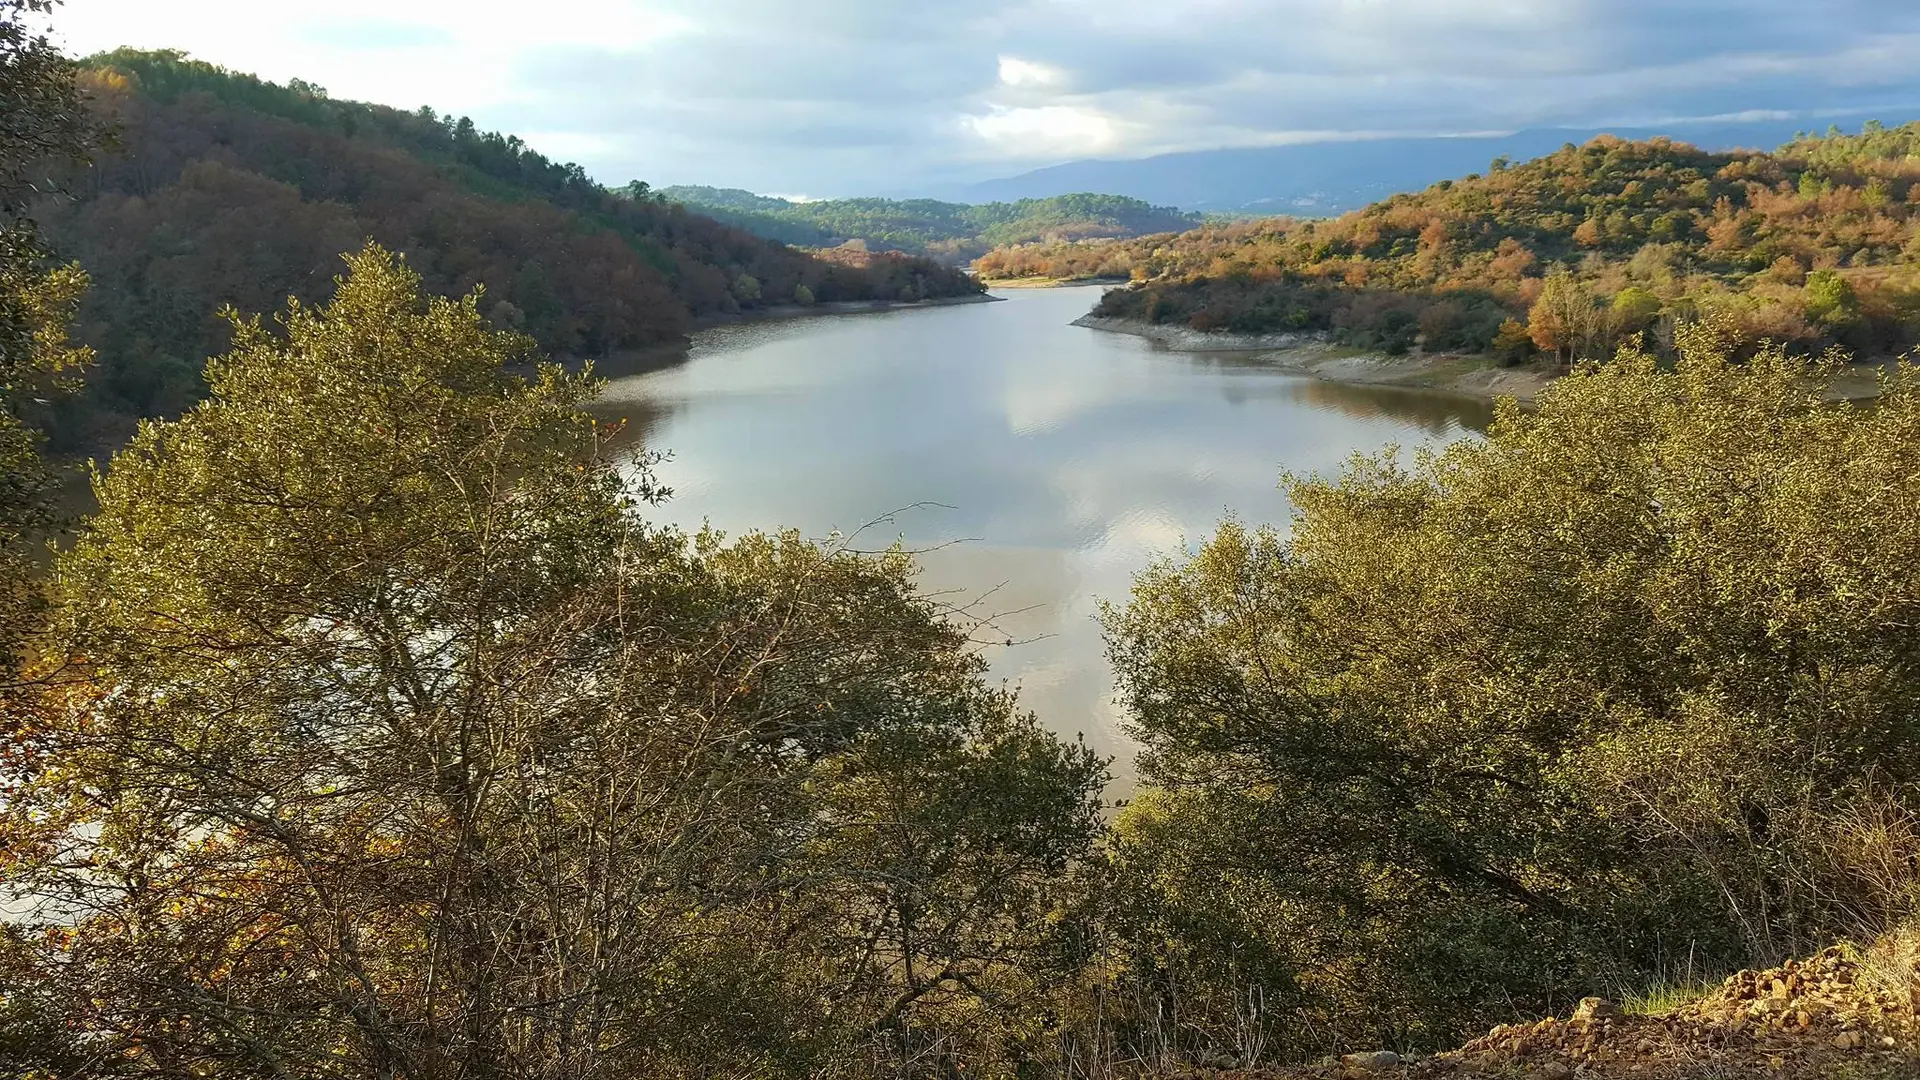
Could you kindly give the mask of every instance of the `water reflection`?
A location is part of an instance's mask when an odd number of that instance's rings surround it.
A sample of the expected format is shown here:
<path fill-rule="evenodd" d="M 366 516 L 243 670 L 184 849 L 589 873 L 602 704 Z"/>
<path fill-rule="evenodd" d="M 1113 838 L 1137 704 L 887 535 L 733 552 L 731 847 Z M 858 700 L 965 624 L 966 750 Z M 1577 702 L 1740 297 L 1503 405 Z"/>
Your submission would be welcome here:
<path fill-rule="evenodd" d="M 1302 379 L 1291 384 L 1295 400 L 1310 407 L 1336 410 L 1358 418 L 1389 418 L 1414 425 L 1429 435 L 1443 437 L 1462 429 L 1483 433 L 1491 426 L 1496 412 L 1492 402 L 1464 396 L 1392 386 L 1347 384 L 1315 379 Z"/>
<path fill-rule="evenodd" d="M 1235 403 L 1251 399 L 1245 383 L 1230 380 L 1232 376 L 1243 376 L 1273 385 L 1273 391 L 1309 408 L 1337 410 L 1359 419 L 1388 419 L 1407 422 L 1436 437 L 1462 429 L 1484 433 L 1494 420 L 1495 408 L 1491 401 L 1463 395 L 1391 385 L 1338 383 L 1316 378 L 1288 378 L 1275 383 L 1272 376 L 1283 373 L 1261 352 L 1242 353 L 1168 354 L 1197 369 L 1229 378 L 1224 385 L 1228 400 Z"/>
<path fill-rule="evenodd" d="M 879 547 L 897 538 L 922 551 L 925 585 L 994 618 L 1004 644 L 989 653 L 996 674 L 1019 685 L 1026 704 L 1058 731 L 1081 732 L 1106 752 L 1130 758 L 1094 618 L 1099 598 L 1124 599 L 1134 573 L 1155 558 L 1180 553 L 1231 511 L 1248 520 L 1285 522 L 1289 510 L 1275 483 L 1280 472 L 1331 471 L 1357 450 L 1444 443 L 1483 428 L 1491 412 L 1476 402 L 1382 388 L 1342 386 L 1291 376 L 1249 357 L 1194 357 L 1160 351 L 1144 341 L 1069 326 L 1096 298 L 1085 289 L 1016 292 L 1007 303 L 728 327 L 699 336 L 686 361 L 612 383 L 599 408 L 631 419 L 626 438 L 673 454 L 657 471 L 677 495 L 657 513 L 689 528 L 705 520 L 728 532 L 789 525 L 816 536 L 861 530 L 860 546 Z"/>

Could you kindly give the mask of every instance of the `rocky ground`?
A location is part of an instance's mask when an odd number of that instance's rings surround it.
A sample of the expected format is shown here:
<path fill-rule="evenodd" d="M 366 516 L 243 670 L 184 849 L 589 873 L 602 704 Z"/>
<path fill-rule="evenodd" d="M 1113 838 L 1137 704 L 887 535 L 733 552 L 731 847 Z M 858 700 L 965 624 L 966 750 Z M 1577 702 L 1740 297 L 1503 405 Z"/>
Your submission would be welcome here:
<path fill-rule="evenodd" d="M 1392 357 L 1333 346 L 1327 334 L 1301 332 L 1254 334 L 1197 331 L 1183 326 L 1157 325 L 1089 315 L 1074 321 L 1076 326 L 1143 337 L 1176 352 L 1260 352 L 1262 360 L 1278 368 L 1336 382 L 1385 385 L 1434 390 L 1492 400 L 1506 396 L 1528 402 L 1551 382 L 1553 373 L 1535 367 L 1497 368 L 1483 358 L 1441 354 Z"/>
<path fill-rule="evenodd" d="M 1350 1055 L 1303 1069 L 1242 1075 L 1251 1080 L 1387 1080 L 1394 1078 L 1485 1080 L 1616 1080 L 1730 1080 L 1761 1077 L 1794 1080 L 1884 1080 L 1920 1076 L 1920 986 L 1912 954 L 1832 948 L 1812 958 L 1765 971 L 1742 971 L 1713 993 L 1660 1015 L 1631 1015 L 1606 999 L 1586 998 L 1571 1017 L 1504 1026 L 1453 1051 L 1424 1058 L 1404 1058 L 1387 1051 Z"/>

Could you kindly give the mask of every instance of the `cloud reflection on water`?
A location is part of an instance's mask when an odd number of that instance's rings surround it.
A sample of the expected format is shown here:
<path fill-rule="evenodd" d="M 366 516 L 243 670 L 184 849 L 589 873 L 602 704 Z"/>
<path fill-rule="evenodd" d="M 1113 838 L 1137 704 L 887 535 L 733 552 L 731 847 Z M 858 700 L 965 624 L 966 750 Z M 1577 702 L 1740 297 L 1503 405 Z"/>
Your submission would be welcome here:
<path fill-rule="evenodd" d="M 614 382 L 601 408 L 633 419 L 627 438 L 673 453 L 657 472 L 677 493 L 656 515 L 689 528 L 707 521 L 730 533 L 789 524 L 818 537 L 893 516 L 867 533 L 860 546 L 878 548 L 895 539 L 922 551 L 926 588 L 980 601 L 1002 634 L 1020 643 L 988 652 L 996 675 L 1020 685 L 1024 702 L 1051 726 L 1119 757 L 1120 792 L 1127 790 L 1131 756 L 1095 620 L 1099 599 L 1124 600 L 1135 571 L 1204 538 L 1230 510 L 1249 521 L 1286 522 L 1290 510 L 1275 484 L 1280 473 L 1336 470 L 1354 451 L 1441 444 L 1483 428 L 1491 410 L 1476 402 L 1381 387 L 1346 386 L 1290 376 L 1249 357 L 1189 356 L 1159 351 L 1144 341 L 1069 326 L 1095 299 L 1089 289 L 1017 292 L 1008 303 L 730 327 L 700 336 L 685 361 Z"/>

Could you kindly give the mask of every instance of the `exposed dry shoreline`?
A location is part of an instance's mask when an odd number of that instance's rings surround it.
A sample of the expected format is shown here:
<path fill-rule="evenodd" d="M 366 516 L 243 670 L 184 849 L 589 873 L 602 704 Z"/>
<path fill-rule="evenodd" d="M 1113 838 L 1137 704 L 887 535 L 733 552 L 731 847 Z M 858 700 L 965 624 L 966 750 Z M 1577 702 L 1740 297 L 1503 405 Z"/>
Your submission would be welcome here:
<path fill-rule="evenodd" d="M 1073 325 L 1146 338 L 1174 352 L 1260 352 L 1260 359 L 1280 369 L 1335 382 L 1396 386 L 1454 394 L 1490 401 L 1510 397 L 1528 405 L 1558 377 L 1557 372 L 1537 366 L 1506 368 L 1489 366 L 1484 358 L 1449 354 L 1395 356 L 1354 351 L 1334 345 L 1325 333 L 1240 334 L 1196 331 L 1186 327 L 1143 324 L 1135 321 L 1088 315 L 1076 320 Z M 1887 361 L 1856 362 L 1828 387 L 1825 396 L 1832 401 L 1866 401 L 1879 397 L 1879 372 Z"/>
<path fill-rule="evenodd" d="M 1119 277 L 1062 278 L 1030 277 L 1009 279 L 982 279 L 982 284 L 992 289 L 1037 289 L 1100 286 L 1125 286 L 1131 279 Z"/>
<path fill-rule="evenodd" d="M 1323 333 L 1240 334 L 1196 331 L 1186 327 L 1143 324 L 1135 321 L 1088 315 L 1074 321 L 1075 326 L 1142 337 L 1175 352 L 1258 352 L 1263 360 L 1280 369 L 1336 382 L 1407 387 L 1456 394 L 1487 400 L 1510 397 L 1529 403 L 1554 380 L 1554 374 L 1531 367 L 1491 368 L 1478 359 L 1447 354 L 1394 357 L 1339 348 Z"/>

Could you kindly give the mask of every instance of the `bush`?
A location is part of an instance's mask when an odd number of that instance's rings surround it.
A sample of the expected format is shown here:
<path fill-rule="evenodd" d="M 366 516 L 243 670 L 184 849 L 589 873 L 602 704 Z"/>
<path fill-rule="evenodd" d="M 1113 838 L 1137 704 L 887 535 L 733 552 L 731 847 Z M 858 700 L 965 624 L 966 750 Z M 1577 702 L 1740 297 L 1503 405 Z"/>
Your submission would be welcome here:
<path fill-rule="evenodd" d="M 1118 823 L 1118 859 L 1143 941 L 1166 941 L 1148 967 L 1213 1002 L 1255 982 L 1315 1031 L 1430 1046 L 1502 1016 L 1657 977 L 1690 955 L 1701 969 L 1770 965 L 1855 929 L 1863 909 L 1894 910 L 1859 866 L 1899 866 L 1897 857 L 1836 858 L 1864 796 L 1890 792 L 1890 818 L 1911 821 L 1919 764 L 1920 641 L 1909 630 L 1920 600 L 1920 372 L 1903 367 L 1875 407 L 1823 406 L 1817 388 L 1834 369 L 1766 347 L 1738 363 L 1722 336 L 1703 326 L 1683 329 L 1676 369 L 1637 353 L 1557 382 L 1530 413 L 1506 405 L 1485 442 L 1461 443 L 1406 468 L 1389 457 L 1358 461 L 1335 480 L 1291 480 L 1292 535 L 1229 523 L 1191 559 L 1141 574 L 1129 604 L 1105 611 L 1109 648 L 1143 753 L 1144 792 Z"/>

